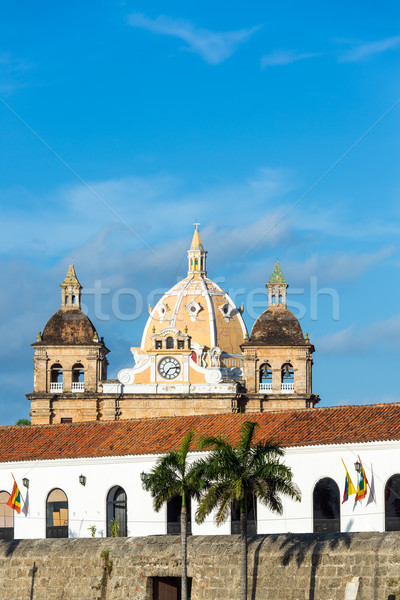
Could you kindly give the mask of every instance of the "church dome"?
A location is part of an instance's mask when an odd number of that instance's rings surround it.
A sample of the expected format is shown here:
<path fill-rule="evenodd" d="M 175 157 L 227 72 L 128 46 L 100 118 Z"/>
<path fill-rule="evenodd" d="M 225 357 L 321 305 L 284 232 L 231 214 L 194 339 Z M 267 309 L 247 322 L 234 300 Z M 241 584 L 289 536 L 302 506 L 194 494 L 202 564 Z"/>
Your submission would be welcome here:
<path fill-rule="evenodd" d="M 307 345 L 309 342 L 305 340 L 299 321 L 288 308 L 277 306 L 279 307 L 269 308 L 260 315 L 255 322 L 250 335 L 249 343 L 253 345 L 272 346 L 292 346 Z"/>
<path fill-rule="evenodd" d="M 241 313 L 241 309 L 237 308 L 231 298 L 214 282 L 206 276 L 206 252 L 203 246 L 197 227 L 188 253 L 189 265 L 188 276 L 171 288 L 158 302 L 155 307 L 150 309 L 150 315 L 143 333 L 141 351 L 148 351 L 151 347 L 151 336 L 168 330 L 186 333 L 191 337 L 192 347 L 203 346 L 207 349 L 217 347 L 227 354 L 241 354 L 240 346 L 243 342 L 246 335 L 246 328 Z"/>
<path fill-rule="evenodd" d="M 88 317 L 79 309 L 60 309 L 48 321 L 44 329 L 42 337 L 42 342 L 46 344 L 62 345 L 83 344 L 92 344 L 97 336 L 96 330 Z"/>

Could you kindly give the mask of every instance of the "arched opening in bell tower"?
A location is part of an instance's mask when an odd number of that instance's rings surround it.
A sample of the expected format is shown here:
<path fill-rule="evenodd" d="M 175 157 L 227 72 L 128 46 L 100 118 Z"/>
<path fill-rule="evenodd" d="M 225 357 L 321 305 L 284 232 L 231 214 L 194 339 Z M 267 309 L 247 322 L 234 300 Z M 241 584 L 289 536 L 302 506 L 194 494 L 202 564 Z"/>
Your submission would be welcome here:
<path fill-rule="evenodd" d="M 84 366 L 80 363 L 75 363 L 72 368 L 72 392 L 80 392 L 84 391 L 85 379 Z"/>
<path fill-rule="evenodd" d="M 51 366 L 50 373 L 50 392 L 63 392 L 63 369 L 61 364 L 56 363 Z"/>
<path fill-rule="evenodd" d="M 287 363 L 283 364 L 281 368 L 281 391 L 286 393 L 294 391 L 294 374 L 293 367 L 291 363 L 287 362 Z"/>
<path fill-rule="evenodd" d="M 260 365 L 259 376 L 259 391 L 272 391 L 272 374 L 271 365 L 267 362 Z"/>

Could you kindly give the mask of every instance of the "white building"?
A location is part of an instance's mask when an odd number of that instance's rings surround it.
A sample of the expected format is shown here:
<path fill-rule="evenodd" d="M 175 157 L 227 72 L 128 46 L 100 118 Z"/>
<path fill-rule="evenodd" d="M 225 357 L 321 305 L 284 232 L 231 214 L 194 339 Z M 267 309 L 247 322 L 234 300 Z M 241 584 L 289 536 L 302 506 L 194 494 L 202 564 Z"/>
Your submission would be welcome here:
<path fill-rule="evenodd" d="M 232 441 L 238 438 L 241 423 L 248 418 L 240 414 L 217 415 L 118 421 L 23 427 L 4 427 L 0 429 L 0 474 L 2 537 L 30 538 L 53 537 L 86 537 L 91 535 L 90 527 L 96 526 L 96 536 L 109 536 L 109 523 L 115 517 L 120 527 L 120 535 L 136 536 L 179 532 L 179 503 L 172 503 L 159 513 L 154 512 L 150 496 L 141 486 L 141 472 L 148 472 L 162 453 L 179 446 L 184 434 L 193 429 L 198 436 L 204 433 L 228 435 Z M 257 430 L 257 439 L 273 438 L 287 448 L 285 462 L 293 469 L 294 479 L 303 494 L 301 503 L 285 500 L 282 516 L 272 514 L 259 503 L 255 508 L 256 521 L 250 525 L 250 532 L 270 533 L 328 531 L 380 531 L 400 529 L 400 406 L 396 404 L 279 411 L 250 415 L 260 426 Z M 344 461 L 353 482 L 357 487 L 357 474 L 354 466 L 360 458 L 369 482 L 367 497 L 355 503 L 354 495 L 342 504 L 345 476 Z M 193 519 L 196 508 L 192 505 L 192 534 L 224 534 L 237 532 L 237 523 L 229 521 L 217 528 L 211 518 L 199 527 Z M 12 475 L 16 479 L 27 506 L 19 515 L 4 505 L 13 482 Z M 251 522 L 254 518 L 254 506 L 248 515 Z"/>

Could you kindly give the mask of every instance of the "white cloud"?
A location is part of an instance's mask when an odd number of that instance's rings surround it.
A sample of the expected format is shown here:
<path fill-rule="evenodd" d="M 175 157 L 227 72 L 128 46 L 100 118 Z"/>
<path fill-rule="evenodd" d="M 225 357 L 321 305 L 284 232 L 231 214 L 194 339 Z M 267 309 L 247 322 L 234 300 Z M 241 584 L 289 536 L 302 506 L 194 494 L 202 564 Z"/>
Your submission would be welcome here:
<path fill-rule="evenodd" d="M 370 353 L 372 349 L 375 354 L 379 351 L 387 352 L 389 347 L 400 349 L 400 315 L 396 315 L 385 320 L 378 321 L 358 330 L 351 326 L 333 334 L 319 338 L 316 342 L 319 351 L 338 355 L 349 354 L 358 354 Z"/>
<path fill-rule="evenodd" d="M 31 65 L 21 59 L 13 57 L 9 52 L 0 52 L 0 93 L 6 96 L 11 94 L 18 89 L 26 86 L 27 84 L 25 77 L 26 72 L 31 69 Z"/>
<path fill-rule="evenodd" d="M 370 397 L 362 395 L 358 397 L 354 395 L 349 398 L 339 398 L 330 406 L 337 406 L 360 405 L 366 405 L 386 403 L 400 403 L 400 396 L 396 396 L 392 394 L 382 394 L 379 398 L 379 396 Z"/>
<path fill-rule="evenodd" d="M 261 68 L 263 69 L 270 66 L 275 66 L 291 64 L 295 62 L 319 56 L 321 55 L 319 53 L 305 52 L 299 52 L 295 50 L 276 50 L 271 53 L 262 57 L 261 62 Z"/>
<path fill-rule="evenodd" d="M 339 60 L 341 62 L 356 62 L 368 59 L 375 55 L 380 54 L 388 50 L 394 50 L 400 46 L 400 35 L 383 39 L 378 41 L 360 44 L 360 45 L 350 50 L 342 55 Z"/>
<path fill-rule="evenodd" d="M 382 262 L 394 254 L 395 250 L 394 246 L 388 246 L 374 252 L 358 253 L 360 252 L 335 252 L 327 254 L 319 254 L 315 253 L 306 259 L 301 261 L 288 263 L 285 269 L 288 278 L 294 283 L 309 281 L 310 277 L 317 276 L 322 282 L 332 284 L 336 282 L 345 281 L 353 281 L 359 277 L 366 271 L 373 266 Z"/>
<path fill-rule="evenodd" d="M 250 38 L 253 33 L 259 29 L 258 26 L 247 29 L 243 29 L 235 31 L 221 32 L 215 32 L 201 28 L 197 28 L 187 21 L 183 20 L 173 19 L 166 16 L 160 16 L 155 19 L 151 19 L 142 14 L 133 14 L 128 17 L 129 24 L 135 27 L 149 31 L 154 33 L 178 38 L 186 42 L 190 51 L 199 54 L 208 64 L 217 65 L 231 57 L 239 46 Z"/>

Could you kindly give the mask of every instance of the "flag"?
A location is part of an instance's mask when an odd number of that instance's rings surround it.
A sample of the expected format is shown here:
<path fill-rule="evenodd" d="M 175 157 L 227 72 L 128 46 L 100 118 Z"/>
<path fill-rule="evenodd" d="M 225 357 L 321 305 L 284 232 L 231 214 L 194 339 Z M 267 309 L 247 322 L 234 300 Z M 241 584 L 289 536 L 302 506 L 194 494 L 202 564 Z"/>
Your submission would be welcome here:
<path fill-rule="evenodd" d="M 360 473 L 355 501 L 356 502 L 366 497 L 368 481 L 363 467 L 359 456 L 360 468 L 361 468 Z"/>
<path fill-rule="evenodd" d="M 347 501 L 349 496 L 357 493 L 356 492 L 356 491 L 353 484 L 344 462 L 342 458 L 342 461 L 346 472 L 344 490 L 342 504 L 346 501 Z"/>
<path fill-rule="evenodd" d="M 373 466 L 371 463 L 371 476 L 369 484 L 370 492 L 366 505 L 370 504 L 372 501 L 376 503 L 375 494 L 374 475 Z"/>
<path fill-rule="evenodd" d="M 21 496 L 20 491 L 17 484 L 15 480 L 14 479 L 14 483 L 12 491 L 7 503 L 8 506 L 17 511 L 18 514 L 22 513 L 21 512 Z"/>

